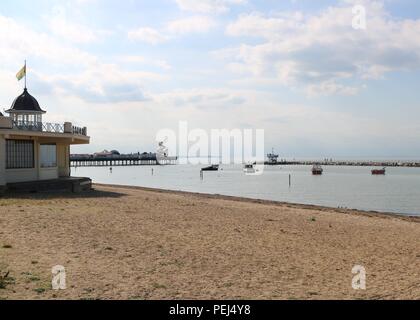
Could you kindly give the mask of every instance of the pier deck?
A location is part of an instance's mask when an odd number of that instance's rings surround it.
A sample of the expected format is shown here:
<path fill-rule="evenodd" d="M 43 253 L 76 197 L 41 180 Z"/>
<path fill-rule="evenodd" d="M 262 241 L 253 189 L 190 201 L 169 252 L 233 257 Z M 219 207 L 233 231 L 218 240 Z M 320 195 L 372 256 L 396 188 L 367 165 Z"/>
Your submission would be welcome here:
<path fill-rule="evenodd" d="M 86 157 L 70 156 L 70 167 L 102 167 L 131 166 L 154 165 L 173 165 L 177 163 L 177 157 L 173 157 L 157 158 L 155 154 L 142 154 L 138 155 L 121 155 L 109 157 Z"/>

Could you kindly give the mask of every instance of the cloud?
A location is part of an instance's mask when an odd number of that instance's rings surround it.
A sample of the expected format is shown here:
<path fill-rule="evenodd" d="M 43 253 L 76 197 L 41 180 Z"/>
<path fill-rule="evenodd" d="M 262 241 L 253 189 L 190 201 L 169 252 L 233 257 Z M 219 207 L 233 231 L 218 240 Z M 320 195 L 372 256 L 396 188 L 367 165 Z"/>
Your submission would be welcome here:
<path fill-rule="evenodd" d="M 287 34 L 287 32 L 297 32 L 303 19 L 303 14 L 298 12 L 290 13 L 280 13 L 273 17 L 269 17 L 257 12 L 240 15 L 237 20 L 229 24 L 226 28 L 226 34 L 230 36 L 238 36 L 261 37 L 266 39 L 279 38 Z"/>
<path fill-rule="evenodd" d="M 151 95 L 145 92 L 144 84 L 155 81 L 162 81 L 166 79 L 165 77 L 151 72 L 129 71 L 122 70 L 120 67 L 114 64 L 96 64 L 91 66 L 83 72 L 75 75 L 56 75 L 54 76 L 37 73 L 38 82 L 46 86 L 52 87 L 56 95 L 65 95 L 77 97 L 87 102 L 100 103 L 140 102 L 152 99 Z"/>
<path fill-rule="evenodd" d="M 128 34 L 128 38 L 131 40 L 141 41 L 155 45 L 164 42 L 169 39 L 168 38 L 168 37 L 164 35 L 157 30 L 149 27 L 142 27 L 137 29 L 129 31 Z"/>
<path fill-rule="evenodd" d="M 110 103 L 133 102 L 139 102 L 151 99 L 143 92 L 143 90 L 135 85 L 128 83 L 105 83 L 100 86 L 86 86 L 73 83 L 69 81 L 61 81 L 61 86 L 66 88 L 68 93 L 75 94 L 87 102 L 98 103 Z"/>
<path fill-rule="evenodd" d="M 43 19 L 53 35 L 60 39 L 78 44 L 86 44 L 96 42 L 103 39 L 107 36 L 112 35 L 113 31 L 94 28 L 88 26 L 80 23 L 73 16 L 69 19 L 68 12 L 73 12 L 75 8 L 97 0 L 74 0 L 65 4 L 54 6 L 48 14 L 43 15 Z"/>
<path fill-rule="evenodd" d="M 107 64 L 100 62 L 96 56 L 68 45 L 58 39 L 47 34 L 34 31 L 23 24 L 18 24 L 15 20 L 0 15 L 0 29 L 4 32 L 0 32 L 0 60 L 4 66 L 15 66 L 13 70 L 9 71 L 4 67 L 0 68 L 0 74 L 13 79 L 17 68 L 21 66 L 24 59 L 37 60 L 42 63 L 47 62 L 50 66 L 48 71 L 41 72 L 35 68 L 31 68 L 30 75 L 30 82 L 40 94 L 54 94 L 58 96 L 74 96 L 88 102 L 107 103 L 142 101 L 150 99 L 150 95 L 144 91 L 144 83 L 164 81 L 168 78 L 157 73 L 137 71 L 134 67 L 126 71 L 116 64 Z M 163 61 L 155 61 L 156 65 L 163 67 L 170 67 Z M 58 67 L 58 73 L 52 68 L 53 63 Z"/>
<path fill-rule="evenodd" d="M 337 94 L 342 95 L 355 95 L 359 92 L 361 88 L 349 86 L 346 86 L 338 83 L 334 81 L 325 81 L 318 84 L 314 84 L 308 85 L 306 89 L 306 93 L 310 96 L 325 95 L 333 95 Z"/>
<path fill-rule="evenodd" d="M 258 78 L 274 78 L 286 86 L 304 86 L 307 93 L 336 94 L 355 94 L 361 89 L 345 85 L 343 81 L 352 80 L 379 79 L 391 71 L 406 71 L 420 68 L 420 38 L 416 35 L 420 34 L 420 20 L 395 19 L 385 10 L 382 3 L 366 1 L 367 11 L 367 30 L 356 30 L 352 28 L 353 12 L 347 2 L 335 7 L 330 7 L 317 14 L 308 15 L 298 12 L 284 12 L 268 15 L 257 13 L 244 14 L 226 27 L 226 34 L 230 36 L 261 40 L 258 44 L 243 44 L 237 47 L 219 50 L 216 55 L 228 61 L 231 70 L 245 74 L 251 74 Z"/>
<path fill-rule="evenodd" d="M 24 59 L 29 58 L 40 58 L 45 60 L 52 64 L 63 64 L 79 66 L 85 66 L 96 62 L 97 58 L 93 55 L 71 46 L 66 45 L 48 34 L 37 32 L 20 23 L 17 23 L 14 19 L 6 17 L 0 15 L 0 41 L 0 61 L 5 65 L 14 65 L 21 64 Z"/>
<path fill-rule="evenodd" d="M 216 22 L 213 19 L 206 16 L 191 16 L 191 17 L 170 21 L 167 26 L 168 33 L 177 34 L 200 33 L 209 31 L 212 28 L 216 26 Z"/>
<path fill-rule="evenodd" d="M 171 70 L 172 68 L 172 66 L 165 60 L 159 59 L 161 60 L 155 60 L 151 63 L 161 68 L 162 69 L 167 70 Z"/>
<path fill-rule="evenodd" d="M 246 3 L 246 0 L 175 0 L 177 4 L 181 10 L 210 14 L 212 13 L 216 14 L 228 12 L 231 5 L 238 5 Z"/>
<path fill-rule="evenodd" d="M 78 24 L 69 22 L 66 18 L 58 16 L 49 19 L 49 26 L 53 34 L 63 39 L 71 42 L 84 44 L 96 42 L 105 36 L 112 34 L 112 32 L 103 30 L 94 30 L 83 25 Z"/>
<path fill-rule="evenodd" d="M 118 56 L 118 60 L 123 63 L 130 64 L 130 65 L 137 64 L 149 65 L 157 67 L 164 70 L 171 70 L 172 66 L 165 60 L 161 59 L 152 59 L 137 55 L 127 55 L 119 57 Z"/>
<path fill-rule="evenodd" d="M 156 96 L 156 101 L 167 104 L 173 105 L 177 107 L 190 107 L 211 111 L 216 108 L 231 108 L 245 103 L 246 99 L 243 93 L 226 89 L 210 88 L 195 88 L 197 89 L 181 90 L 176 90 Z"/>
<path fill-rule="evenodd" d="M 215 20 L 207 16 L 197 15 L 174 20 L 168 22 L 161 32 L 160 30 L 148 27 L 141 27 L 128 32 L 128 39 L 135 41 L 140 41 L 156 45 L 162 43 L 180 36 L 195 33 L 204 33 L 215 27 L 217 24 Z"/>

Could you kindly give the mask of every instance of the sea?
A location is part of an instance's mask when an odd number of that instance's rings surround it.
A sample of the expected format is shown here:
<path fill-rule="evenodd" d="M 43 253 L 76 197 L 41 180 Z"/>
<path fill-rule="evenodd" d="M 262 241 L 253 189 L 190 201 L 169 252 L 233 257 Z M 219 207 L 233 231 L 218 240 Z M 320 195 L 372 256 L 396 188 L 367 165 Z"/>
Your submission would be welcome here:
<path fill-rule="evenodd" d="M 265 166 L 262 175 L 245 175 L 242 165 L 221 165 L 219 171 L 205 171 L 201 177 L 200 170 L 205 165 L 183 165 L 179 164 L 163 166 L 137 166 L 113 167 L 111 171 L 109 167 L 86 167 L 70 168 L 73 176 L 84 176 L 92 178 L 94 183 L 136 186 L 203 193 L 245 197 L 249 198 L 271 200 L 301 204 L 310 204 L 338 208 L 338 207 L 371 211 L 387 212 L 403 215 L 420 216 L 420 168 L 394 167 L 388 167 L 385 176 L 375 176 L 371 174 L 371 167 L 346 166 L 324 166 L 324 173 L 320 176 L 313 176 L 311 172 L 311 166 Z"/>

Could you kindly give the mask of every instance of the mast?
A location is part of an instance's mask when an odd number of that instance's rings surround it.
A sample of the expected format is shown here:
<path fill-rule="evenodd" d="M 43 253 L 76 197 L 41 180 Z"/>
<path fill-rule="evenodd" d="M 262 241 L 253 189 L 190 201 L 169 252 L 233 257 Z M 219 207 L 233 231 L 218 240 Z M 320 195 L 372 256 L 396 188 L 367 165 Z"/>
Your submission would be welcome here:
<path fill-rule="evenodd" d="M 27 71 L 26 62 L 26 58 L 25 61 L 25 67 L 24 65 L 25 71 L 25 89 L 27 89 Z"/>

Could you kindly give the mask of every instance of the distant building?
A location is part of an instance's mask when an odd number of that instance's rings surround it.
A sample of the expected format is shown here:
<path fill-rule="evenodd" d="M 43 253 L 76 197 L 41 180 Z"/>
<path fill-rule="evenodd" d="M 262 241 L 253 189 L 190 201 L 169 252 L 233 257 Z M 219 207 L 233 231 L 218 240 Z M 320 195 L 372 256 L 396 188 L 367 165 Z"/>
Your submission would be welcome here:
<path fill-rule="evenodd" d="M 94 153 L 94 157 L 108 157 L 112 156 L 112 153 L 111 152 L 107 150 L 102 150 L 104 151 Z"/>
<path fill-rule="evenodd" d="M 46 112 L 42 110 L 37 100 L 25 88 L 22 94 L 14 100 L 10 109 L 6 111 L 8 117 L 0 113 L 0 189 L 5 187 L 9 183 L 47 180 L 70 176 L 70 164 L 69 160 L 70 150 L 70 145 L 83 144 L 89 144 L 90 138 L 87 134 L 87 129 L 73 126 L 69 121 L 62 124 L 43 123 L 42 117 Z"/>
<path fill-rule="evenodd" d="M 96 158 L 111 158 L 115 156 L 119 156 L 121 154 L 116 150 L 109 151 L 107 150 L 102 150 L 104 151 L 94 153 L 93 157 L 94 156 Z"/>

